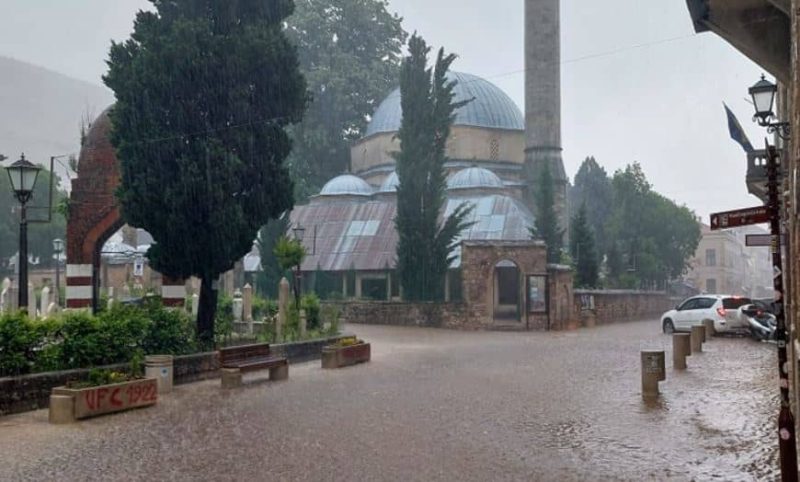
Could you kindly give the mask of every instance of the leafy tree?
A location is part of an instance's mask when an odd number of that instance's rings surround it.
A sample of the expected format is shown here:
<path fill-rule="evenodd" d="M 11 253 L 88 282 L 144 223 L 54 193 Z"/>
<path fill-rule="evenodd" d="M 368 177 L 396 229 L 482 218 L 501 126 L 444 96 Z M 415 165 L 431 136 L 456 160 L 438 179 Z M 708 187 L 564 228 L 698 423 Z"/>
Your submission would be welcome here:
<path fill-rule="evenodd" d="M 440 49 L 433 69 L 427 67 L 430 49 L 422 38 L 414 34 L 409 41 L 409 56 L 403 60 L 400 84 L 403 117 L 398 135 L 401 150 L 395 153 L 399 183 L 397 194 L 397 215 L 395 221 L 399 239 L 397 249 L 399 277 L 405 299 L 411 300 L 443 300 L 445 276 L 453 258 L 452 253 L 458 234 L 469 225 L 464 221 L 472 209 L 463 203 L 440 225 L 439 221 L 446 198 L 445 147 L 454 118 L 455 111 L 469 101 L 454 102 L 455 82 L 446 80 L 446 73 L 456 57 L 452 54 L 447 55 Z"/>
<path fill-rule="evenodd" d="M 57 207 L 67 196 L 60 186 L 60 179 L 57 175 L 53 180 L 54 184 L 53 213 L 50 223 L 36 223 L 31 220 L 42 220 L 47 218 L 47 206 L 49 199 L 50 179 L 51 173 L 43 169 L 38 176 L 33 195 L 28 205 L 28 253 L 31 258 L 39 258 L 39 262 L 48 266 L 53 262 L 53 253 L 52 241 L 57 238 L 65 239 L 66 231 L 66 220 Z M 0 260 L 6 260 L 17 254 L 19 247 L 19 205 L 12 191 L 9 179 L 4 170 L 0 168 L 0 213 Z"/>
<path fill-rule="evenodd" d="M 295 147 L 288 160 L 297 188 L 298 199 L 304 199 L 318 191 L 326 181 L 348 169 L 351 143 L 364 135 L 368 120 L 382 99 L 397 84 L 403 49 L 407 36 L 401 25 L 402 18 L 388 11 L 388 0 L 304 0 L 297 3 L 296 11 L 287 21 L 287 35 L 298 48 L 300 67 L 307 80 L 312 97 L 308 110 L 302 122 L 293 127 L 291 132 Z"/>
<path fill-rule="evenodd" d="M 548 263 L 559 263 L 561 260 L 561 253 L 563 245 L 563 240 L 564 230 L 559 227 L 558 218 L 555 206 L 554 189 L 553 178 L 548 165 L 545 165 L 539 178 L 536 193 L 536 199 L 537 215 L 536 226 L 530 230 L 532 237 L 543 240 L 547 246 L 547 257 Z"/>
<path fill-rule="evenodd" d="M 273 252 L 277 263 L 284 272 L 289 271 L 301 264 L 306 255 L 306 250 L 299 241 L 287 238 L 283 235 L 275 245 Z M 299 301 L 300 289 L 298 276 L 293 276 L 293 289 L 297 305 L 299 306 Z"/>
<path fill-rule="evenodd" d="M 284 215 L 276 219 L 271 220 L 259 230 L 257 242 L 261 259 L 261 264 L 262 270 L 259 274 L 259 290 L 268 297 L 277 298 L 278 292 L 278 285 L 282 277 L 285 277 L 285 270 L 281 268 L 274 253 L 275 247 L 280 239 L 287 232 L 289 225 L 289 215 Z"/>
<path fill-rule="evenodd" d="M 605 227 L 611 215 L 613 198 L 613 192 L 610 180 L 605 169 L 598 164 L 594 157 L 587 157 L 581 165 L 575 177 L 574 187 L 570 190 L 571 205 L 575 208 L 585 205 L 587 220 L 594 234 L 598 253 L 606 253 L 606 231 Z"/>
<path fill-rule="evenodd" d="M 572 220 L 570 243 L 570 253 L 576 264 L 576 270 L 575 285 L 578 287 L 596 287 L 598 279 L 598 263 L 594 237 L 592 230 L 587 219 L 587 211 L 586 204 L 582 204 L 577 213 Z"/>
<path fill-rule="evenodd" d="M 284 127 L 301 119 L 306 103 L 305 81 L 299 70 L 296 52 L 284 33 L 284 22 L 294 10 L 292 0 L 218 2 L 214 0 L 151 0 L 157 11 L 137 13 L 132 37 L 124 43 L 112 43 L 105 82 L 115 93 L 117 102 L 112 112 L 112 142 L 120 159 L 122 180 L 118 195 L 126 223 L 148 230 L 156 241 L 147 253 L 152 267 L 170 277 L 198 276 L 202 281 L 197 325 L 200 339 L 207 344 L 213 340 L 217 296 L 213 282 L 249 251 L 259 228 L 293 206 L 292 184 L 284 162 L 292 147 Z"/>

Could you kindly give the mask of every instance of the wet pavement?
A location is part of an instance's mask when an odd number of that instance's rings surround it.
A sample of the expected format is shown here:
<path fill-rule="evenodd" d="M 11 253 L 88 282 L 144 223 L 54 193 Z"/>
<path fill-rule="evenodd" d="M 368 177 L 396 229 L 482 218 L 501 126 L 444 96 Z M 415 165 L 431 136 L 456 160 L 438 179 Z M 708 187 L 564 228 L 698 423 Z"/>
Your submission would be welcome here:
<path fill-rule="evenodd" d="M 250 386 L 222 392 L 218 380 L 180 386 L 155 407 L 93 419 L 68 426 L 50 426 L 46 410 L 0 418 L 0 480 L 478 480 L 773 480 L 777 475 L 777 446 L 774 425 L 778 408 L 775 347 L 741 338 L 716 338 L 705 345 L 703 354 L 690 357 L 688 372 L 672 373 L 669 336 L 659 334 L 657 321 L 621 324 L 566 333 L 468 333 L 428 329 L 358 326 L 349 329 L 373 343 L 373 362 L 340 370 L 321 370 L 318 362 L 292 365 L 288 382 L 263 383 L 253 374 Z M 656 348 L 667 350 L 667 381 L 661 383 L 662 398 L 647 405 L 640 398 L 639 350 Z"/>

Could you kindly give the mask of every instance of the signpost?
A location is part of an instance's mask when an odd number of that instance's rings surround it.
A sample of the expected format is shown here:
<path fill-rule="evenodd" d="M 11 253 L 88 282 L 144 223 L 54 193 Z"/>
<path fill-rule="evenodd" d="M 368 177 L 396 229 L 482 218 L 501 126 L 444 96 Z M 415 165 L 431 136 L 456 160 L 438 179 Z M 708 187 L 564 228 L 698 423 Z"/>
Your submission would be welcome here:
<path fill-rule="evenodd" d="M 745 234 L 745 243 L 747 247 L 771 247 L 773 240 L 773 236 L 770 234 Z M 786 246 L 786 236 L 781 234 L 781 246 Z"/>
<path fill-rule="evenodd" d="M 747 208 L 730 211 L 711 214 L 710 221 L 710 226 L 711 230 L 717 230 L 749 225 L 766 223 L 770 222 L 770 214 L 768 206 L 757 206 L 755 207 Z"/>

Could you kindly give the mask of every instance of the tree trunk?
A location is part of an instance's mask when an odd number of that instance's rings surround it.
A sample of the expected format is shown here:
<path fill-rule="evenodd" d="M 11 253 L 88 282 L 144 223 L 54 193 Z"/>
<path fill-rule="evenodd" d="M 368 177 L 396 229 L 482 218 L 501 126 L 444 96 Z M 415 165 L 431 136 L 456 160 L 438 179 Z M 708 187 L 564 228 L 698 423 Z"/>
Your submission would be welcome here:
<path fill-rule="evenodd" d="M 201 344 L 207 348 L 213 348 L 214 336 L 214 322 L 217 303 L 217 291 L 213 287 L 213 278 L 208 275 L 202 277 L 197 320 L 197 328 L 198 338 Z"/>

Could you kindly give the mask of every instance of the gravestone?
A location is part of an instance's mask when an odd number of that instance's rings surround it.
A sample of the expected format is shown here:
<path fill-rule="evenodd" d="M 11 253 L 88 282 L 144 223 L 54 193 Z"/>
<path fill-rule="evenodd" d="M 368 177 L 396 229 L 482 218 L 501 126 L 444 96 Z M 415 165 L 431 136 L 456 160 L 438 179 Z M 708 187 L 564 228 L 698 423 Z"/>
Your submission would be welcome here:
<path fill-rule="evenodd" d="M 37 316 L 35 289 L 33 283 L 29 282 L 27 287 L 28 291 L 28 304 L 27 308 L 28 314 L 31 318 L 36 318 Z"/>
<path fill-rule="evenodd" d="M 246 284 L 243 289 L 243 319 L 246 324 L 247 322 L 247 330 L 248 334 L 252 335 L 254 330 L 253 325 L 253 290 L 251 284 Z"/>
<path fill-rule="evenodd" d="M 279 292 L 278 303 L 279 305 L 278 318 L 276 326 L 276 338 L 278 341 L 282 340 L 282 332 L 286 322 L 287 322 L 289 295 L 289 282 L 284 276 L 279 283 Z"/>
<path fill-rule="evenodd" d="M 51 302 L 47 308 L 47 312 L 46 312 L 48 317 L 53 316 L 59 313 L 59 307 L 55 302 Z"/>
<path fill-rule="evenodd" d="M 50 304 L 50 288 L 46 285 L 42 290 L 41 294 L 40 307 L 40 313 L 42 317 L 47 317 L 48 308 Z"/>
<path fill-rule="evenodd" d="M 302 309 L 301 309 L 299 313 L 299 325 L 301 338 L 305 338 L 307 330 L 307 318 L 306 311 Z"/>
<path fill-rule="evenodd" d="M 199 297 L 197 293 L 192 294 L 192 301 L 191 310 L 192 314 L 196 319 L 199 309 Z"/>
<path fill-rule="evenodd" d="M 232 304 L 232 308 L 235 322 L 242 322 L 243 307 L 242 292 L 237 288 L 234 293 Z"/>

